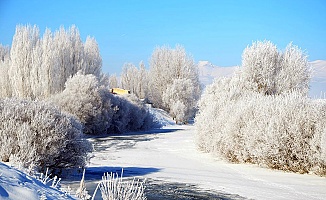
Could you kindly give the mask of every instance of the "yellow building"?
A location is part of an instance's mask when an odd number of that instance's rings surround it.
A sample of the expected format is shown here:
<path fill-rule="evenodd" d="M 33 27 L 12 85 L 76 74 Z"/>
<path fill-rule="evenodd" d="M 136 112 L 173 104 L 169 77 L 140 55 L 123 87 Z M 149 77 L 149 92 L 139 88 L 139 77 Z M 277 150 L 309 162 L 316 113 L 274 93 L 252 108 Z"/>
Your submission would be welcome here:
<path fill-rule="evenodd" d="M 123 95 L 126 94 L 130 94 L 130 90 L 127 90 L 119 88 L 114 88 L 110 89 L 110 92 L 113 94 Z"/>

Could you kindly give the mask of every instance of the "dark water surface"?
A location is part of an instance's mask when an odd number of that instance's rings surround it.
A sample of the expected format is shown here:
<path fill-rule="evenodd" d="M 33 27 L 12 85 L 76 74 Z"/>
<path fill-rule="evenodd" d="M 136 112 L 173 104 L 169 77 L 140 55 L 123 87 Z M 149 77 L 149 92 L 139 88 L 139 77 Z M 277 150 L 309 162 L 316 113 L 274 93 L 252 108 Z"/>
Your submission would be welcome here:
<path fill-rule="evenodd" d="M 235 194 L 228 194 L 221 192 L 205 190 L 200 189 L 195 185 L 186 184 L 182 183 L 178 183 L 164 182 L 151 179 L 146 180 L 145 189 L 145 193 L 148 200 L 163 200 L 167 199 L 184 200 L 211 200 L 215 199 L 220 200 L 242 200 L 247 199 Z"/>
<path fill-rule="evenodd" d="M 223 192 L 206 190 L 202 189 L 198 187 L 194 184 L 189 184 L 174 182 L 170 182 L 158 180 L 150 179 L 146 179 L 144 184 L 145 188 L 145 195 L 148 200 L 214 200 L 212 199 L 221 200 L 243 200 L 247 199 L 236 194 L 228 194 Z M 96 187 L 100 179 L 94 180 L 96 179 L 86 180 L 86 187 L 90 195 L 93 195 Z M 79 181 L 75 180 L 74 181 L 63 181 L 64 188 L 70 187 L 71 191 L 70 193 L 74 195 L 76 191 L 79 186 Z M 95 199 L 101 200 L 101 194 L 99 189 L 95 195 Z M 124 181 L 132 181 L 134 178 L 128 178 Z"/>

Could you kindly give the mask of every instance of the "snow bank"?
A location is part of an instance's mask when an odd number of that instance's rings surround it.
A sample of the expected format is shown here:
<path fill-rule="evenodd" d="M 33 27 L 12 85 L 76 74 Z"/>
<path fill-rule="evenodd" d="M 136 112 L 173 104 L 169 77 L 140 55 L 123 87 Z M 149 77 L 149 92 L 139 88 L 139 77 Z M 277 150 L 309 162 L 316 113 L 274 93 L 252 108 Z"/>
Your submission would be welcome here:
<path fill-rule="evenodd" d="M 26 199 L 28 196 L 28 199 L 41 199 L 41 198 L 49 200 L 71 199 L 75 199 L 74 198 L 56 189 L 44 184 L 40 181 L 16 169 L 10 167 L 0 162 L 0 200 L 13 200 Z"/>
<path fill-rule="evenodd" d="M 151 107 L 150 105 L 147 105 L 149 109 L 150 114 L 153 116 L 154 120 L 154 125 L 155 123 L 157 128 L 175 124 L 175 122 L 167 112 L 161 109 Z"/>

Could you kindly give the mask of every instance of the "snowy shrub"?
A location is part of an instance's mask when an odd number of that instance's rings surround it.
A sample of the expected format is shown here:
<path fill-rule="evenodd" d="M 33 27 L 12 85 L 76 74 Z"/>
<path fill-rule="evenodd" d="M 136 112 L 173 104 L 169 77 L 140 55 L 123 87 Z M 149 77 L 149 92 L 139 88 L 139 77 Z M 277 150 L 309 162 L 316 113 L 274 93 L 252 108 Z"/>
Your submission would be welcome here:
<path fill-rule="evenodd" d="M 123 95 L 121 96 L 116 96 L 111 100 L 114 112 L 113 116 L 111 132 L 116 132 L 121 133 L 129 131 L 133 131 L 144 130 L 148 129 L 156 125 L 153 118 L 152 114 L 148 110 L 148 109 L 143 102 L 133 95 Z"/>
<path fill-rule="evenodd" d="M 199 102 L 199 112 L 195 119 L 197 130 L 196 139 L 199 149 L 208 152 L 212 152 L 233 162 L 245 162 L 254 163 L 270 168 L 303 173 L 313 172 L 322 175 L 326 174 L 325 146 L 326 116 L 326 102 L 319 100 L 313 100 L 306 97 L 308 84 L 309 71 L 305 55 L 290 44 L 284 54 L 278 53 L 276 47 L 269 42 L 258 42 L 244 51 L 242 68 L 235 73 L 233 77 L 215 80 L 213 84 L 206 88 Z M 286 78 L 286 84 L 282 81 Z"/>
<path fill-rule="evenodd" d="M 111 100 L 112 96 L 107 89 L 100 87 L 99 83 L 97 79 L 94 75 L 83 75 L 79 73 L 67 80 L 65 90 L 57 95 L 54 96 L 50 99 L 64 111 L 71 114 L 77 118 L 84 126 L 84 133 L 89 134 L 100 134 L 107 133 L 110 128 L 113 115 L 113 111 L 111 108 Z"/>
<path fill-rule="evenodd" d="M 234 162 L 245 162 L 256 163 L 267 167 L 303 173 L 314 172 L 318 174 L 326 174 L 326 164 L 324 156 L 325 140 L 326 120 L 325 115 L 326 107 L 326 103 L 321 103 L 301 96 L 301 93 L 288 93 L 290 94 L 275 96 L 267 96 L 260 94 L 249 94 L 236 101 L 220 104 L 212 102 L 205 104 L 205 108 L 200 107 L 200 113 L 196 116 L 197 136 L 197 144 L 200 149 L 207 152 L 212 152 Z"/>
<path fill-rule="evenodd" d="M 47 168 L 54 169 L 58 169 L 84 166 L 87 153 L 90 149 L 90 143 L 82 138 L 82 127 L 80 123 L 74 119 L 63 114 L 59 110 L 48 104 L 43 102 L 12 99 L 2 99 L 0 102 L 0 153 L 2 161 L 14 163 L 21 166 L 26 167 L 33 165 L 37 166 L 39 170 L 43 171 Z"/>
<path fill-rule="evenodd" d="M 145 181 L 142 182 L 138 180 L 133 179 L 133 181 L 124 181 L 123 178 L 123 170 L 120 178 L 118 174 L 110 173 L 106 173 L 102 176 L 102 180 L 98 185 L 94 192 L 93 197 L 94 198 L 99 187 L 101 192 L 102 198 L 104 200 L 145 200 L 147 199 L 144 192 L 145 188 L 144 183 Z"/>
<path fill-rule="evenodd" d="M 172 116 L 176 123 L 177 125 L 180 121 L 180 123 L 186 123 L 186 119 L 187 119 L 185 114 L 186 108 L 185 104 L 179 100 L 177 100 L 177 101 L 173 103 L 170 107 L 171 107 L 170 110 L 170 115 Z"/>
<path fill-rule="evenodd" d="M 91 197 L 88 193 L 87 188 L 86 190 L 85 177 L 85 169 L 84 167 L 82 178 L 80 182 L 80 185 L 76 192 L 76 197 L 80 198 L 82 200 L 86 200 L 91 198 Z"/>
<path fill-rule="evenodd" d="M 89 134 L 93 134 L 120 133 L 137 130 L 142 130 L 150 128 L 153 126 L 153 119 L 144 104 L 138 98 L 133 95 L 126 95 L 118 96 L 111 94 L 107 88 L 100 86 L 96 77 L 90 74 L 88 75 L 77 74 L 66 82 L 66 87 L 64 91 L 53 97 L 51 101 L 58 105 L 62 110 L 75 116 L 84 126 L 84 133 Z"/>

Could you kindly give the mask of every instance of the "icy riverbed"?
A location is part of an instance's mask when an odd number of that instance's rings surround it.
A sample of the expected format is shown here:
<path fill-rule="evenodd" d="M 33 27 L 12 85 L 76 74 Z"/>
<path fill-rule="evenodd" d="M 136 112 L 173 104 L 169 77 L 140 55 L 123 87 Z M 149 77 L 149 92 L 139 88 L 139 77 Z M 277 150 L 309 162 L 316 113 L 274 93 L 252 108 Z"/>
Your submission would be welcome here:
<path fill-rule="evenodd" d="M 95 149 L 86 170 L 86 178 L 88 182 L 88 187 L 95 188 L 95 183 L 100 180 L 103 172 L 120 172 L 124 167 L 124 177 L 136 177 L 142 179 L 147 178 L 148 194 L 149 198 L 160 190 L 163 196 L 165 192 L 176 193 L 171 199 L 176 199 L 190 191 L 198 196 L 191 197 L 179 198 L 180 199 L 203 199 L 202 193 L 207 195 L 207 199 L 307 199 L 314 200 L 326 198 L 326 178 L 313 175 L 303 175 L 261 168 L 253 165 L 239 164 L 231 164 L 221 160 L 214 159 L 211 155 L 197 151 L 194 141 L 195 127 L 191 125 L 186 125 L 182 126 L 170 126 L 160 129 L 144 132 L 130 133 L 119 135 L 113 135 L 91 139 L 94 144 Z"/>

